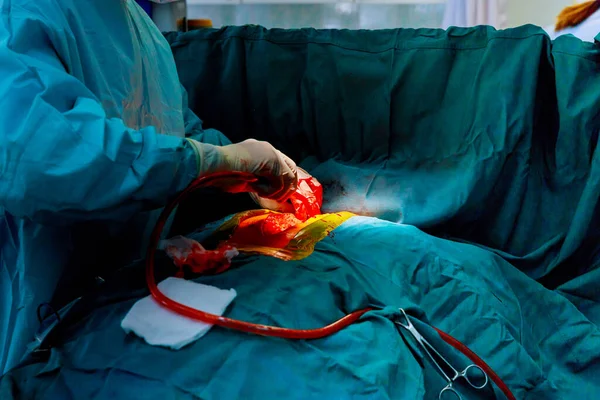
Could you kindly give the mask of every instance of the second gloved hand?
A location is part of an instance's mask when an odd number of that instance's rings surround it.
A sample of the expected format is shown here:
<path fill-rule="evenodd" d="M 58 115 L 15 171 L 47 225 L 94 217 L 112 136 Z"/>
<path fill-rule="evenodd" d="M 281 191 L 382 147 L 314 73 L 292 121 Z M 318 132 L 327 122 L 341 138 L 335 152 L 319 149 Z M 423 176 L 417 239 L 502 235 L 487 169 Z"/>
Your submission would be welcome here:
<path fill-rule="evenodd" d="M 219 172 L 242 172 L 249 173 L 258 178 L 258 182 L 251 186 L 258 196 L 280 202 L 284 201 L 297 189 L 298 177 L 297 168 L 295 162 L 266 142 L 250 139 L 239 143 L 225 146 L 215 146 L 190 140 L 198 152 L 200 163 L 199 174 L 204 175 Z"/>

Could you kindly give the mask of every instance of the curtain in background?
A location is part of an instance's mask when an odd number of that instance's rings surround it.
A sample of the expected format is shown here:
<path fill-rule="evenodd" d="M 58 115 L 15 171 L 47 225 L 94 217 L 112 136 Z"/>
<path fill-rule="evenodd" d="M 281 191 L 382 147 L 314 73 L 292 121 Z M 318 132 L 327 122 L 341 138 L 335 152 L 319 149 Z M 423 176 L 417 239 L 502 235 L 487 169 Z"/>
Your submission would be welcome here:
<path fill-rule="evenodd" d="M 446 4 L 374 4 L 350 2 L 337 2 L 339 3 L 305 4 L 251 4 L 227 5 L 188 5 L 188 15 L 189 19 L 200 18 L 207 18 L 212 20 L 214 26 L 254 24 L 260 25 L 270 28 L 299 28 L 308 27 L 330 29 L 367 29 L 412 28 L 424 27 L 431 28 L 441 28 Z"/>
<path fill-rule="evenodd" d="M 447 0 L 443 23 L 443 29 L 452 26 L 468 27 L 479 25 L 490 25 L 499 28 L 503 28 L 507 26 L 506 0 Z"/>

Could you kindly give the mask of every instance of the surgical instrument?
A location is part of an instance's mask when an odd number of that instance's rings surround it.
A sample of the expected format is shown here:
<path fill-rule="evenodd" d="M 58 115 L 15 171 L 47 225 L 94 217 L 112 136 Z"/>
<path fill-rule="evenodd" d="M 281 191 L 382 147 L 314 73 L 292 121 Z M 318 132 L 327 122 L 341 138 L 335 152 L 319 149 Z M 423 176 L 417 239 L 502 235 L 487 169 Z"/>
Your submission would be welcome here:
<path fill-rule="evenodd" d="M 417 330 L 410 320 L 404 309 L 400 308 L 400 311 L 406 321 L 406 324 L 396 320 L 396 324 L 407 330 L 414 338 L 448 383 L 440 392 L 439 399 L 442 400 L 450 395 L 460 400 L 463 398 L 454 387 L 456 379 L 462 378 L 473 388 L 479 390 L 483 389 L 488 383 L 488 376 L 482 368 L 474 364 L 469 365 L 460 372 L 429 343 Z M 445 371 L 435 357 L 444 364 L 447 370 Z M 477 384 L 476 379 L 482 379 L 484 383 Z M 447 372 L 452 371 L 452 378 Z"/>

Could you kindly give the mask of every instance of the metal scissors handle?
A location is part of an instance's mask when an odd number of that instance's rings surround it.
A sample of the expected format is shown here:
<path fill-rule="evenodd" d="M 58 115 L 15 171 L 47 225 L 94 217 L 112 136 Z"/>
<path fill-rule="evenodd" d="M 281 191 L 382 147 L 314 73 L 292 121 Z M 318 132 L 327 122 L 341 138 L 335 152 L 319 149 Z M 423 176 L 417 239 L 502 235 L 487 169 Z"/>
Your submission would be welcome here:
<path fill-rule="evenodd" d="M 468 365 L 465 369 L 460 372 L 450 364 L 450 362 L 445 358 L 419 333 L 410 320 L 404 309 L 399 308 L 406 322 L 396 321 L 396 324 L 407 330 L 411 334 L 449 384 L 440 391 L 439 399 L 442 400 L 449 395 L 459 400 L 462 400 L 462 397 L 454 387 L 454 383 L 457 379 L 462 378 L 473 388 L 479 390 L 483 389 L 487 385 L 489 380 L 487 375 L 484 370 L 475 364 Z M 443 362 L 447 370 L 445 371 L 432 353 L 436 355 L 439 360 Z M 477 379 L 481 379 L 483 375 L 483 384 L 477 384 Z M 449 376 L 446 371 L 451 371 L 453 376 Z"/>

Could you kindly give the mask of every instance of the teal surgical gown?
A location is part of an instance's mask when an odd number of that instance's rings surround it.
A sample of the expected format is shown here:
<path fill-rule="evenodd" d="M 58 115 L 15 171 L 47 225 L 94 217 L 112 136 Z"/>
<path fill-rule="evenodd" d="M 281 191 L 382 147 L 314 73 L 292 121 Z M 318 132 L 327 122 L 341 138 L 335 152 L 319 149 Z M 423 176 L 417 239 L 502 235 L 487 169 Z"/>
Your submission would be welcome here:
<path fill-rule="evenodd" d="M 143 10 L 132 0 L 0 0 L 1 9 L 0 36 L 0 374 L 20 361 L 39 326 L 36 311 L 39 305 L 75 288 L 69 286 L 79 282 L 76 278 L 102 272 L 102 267 L 121 265 L 141 256 L 148 230 L 168 198 L 185 188 L 198 173 L 198 161 L 194 149 L 185 141 L 186 136 L 216 144 L 226 144 L 228 140 L 217 131 L 203 130 L 200 121 L 187 107 L 186 94 L 180 85 L 170 47 Z"/>

